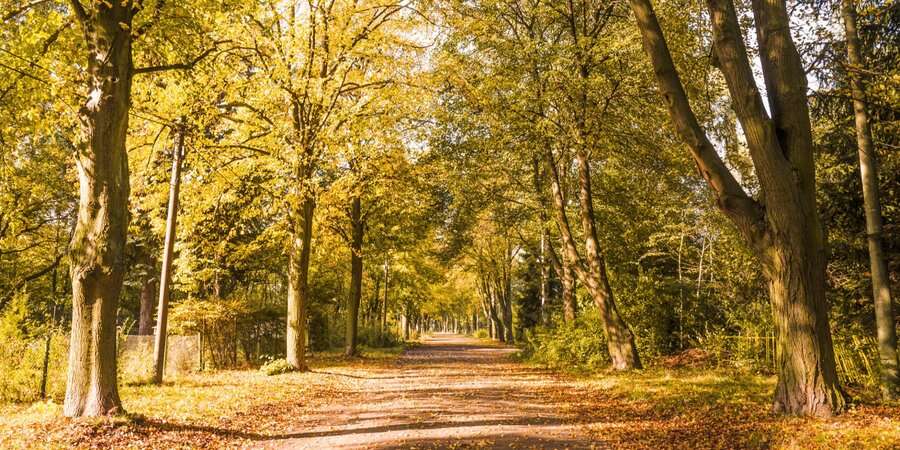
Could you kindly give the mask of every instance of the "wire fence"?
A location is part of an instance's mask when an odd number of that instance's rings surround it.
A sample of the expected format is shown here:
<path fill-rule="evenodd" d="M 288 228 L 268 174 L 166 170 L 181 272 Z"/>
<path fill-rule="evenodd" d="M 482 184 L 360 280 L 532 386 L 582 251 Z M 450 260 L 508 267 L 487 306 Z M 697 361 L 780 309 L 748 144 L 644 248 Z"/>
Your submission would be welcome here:
<path fill-rule="evenodd" d="M 132 335 L 125 335 L 120 338 L 119 353 L 119 361 L 122 379 L 126 381 L 142 381 L 151 377 L 154 366 L 154 336 Z M 169 335 L 167 339 L 166 359 L 164 376 L 169 377 L 200 370 L 202 361 L 200 347 L 201 343 L 199 335 Z"/>
<path fill-rule="evenodd" d="M 834 349 L 839 378 L 843 384 L 874 385 L 878 383 L 880 367 L 877 348 L 877 343 L 874 337 L 844 336 L 834 336 Z M 775 373 L 777 363 L 776 340 L 774 335 L 756 336 L 739 336 L 720 336 L 722 343 L 706 350 L 713 352 L 716 362 L 737 366 L 752 366 L 760 370 Z"/>

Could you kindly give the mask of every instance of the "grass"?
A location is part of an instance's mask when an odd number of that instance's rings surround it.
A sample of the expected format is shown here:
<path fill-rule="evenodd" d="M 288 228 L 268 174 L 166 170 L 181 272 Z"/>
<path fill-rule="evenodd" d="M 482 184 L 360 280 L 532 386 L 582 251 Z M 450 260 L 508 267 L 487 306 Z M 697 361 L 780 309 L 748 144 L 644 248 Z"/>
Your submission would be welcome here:
<path fill-rule="evenodd" d="M 112 447 L 117 448 L 138 448 L 233 447 L 257 443 L 259 439 L 293 429 L 313 406 L 339 402 L 360 377 L 385 376 L 397 370 L 392 361 L 407 347 L 399 346 L 383 349 L 361 348 L 361 356 L 345 357 L 339 349 L 315 354 L 309 361 L 311 371 L 268 376 L 257 370 L 225 371 L 194 373 L 169 380 L 163 385 L 122 385 L 119 391 L 128 415 L 110 419 L 64 420 L 59 404 L 39 402 L 34 404 L 0 405 L 0 448 Z M 560 374 L 575 383 L 568 394 L 563 413 L 579 422 L 599 440 L 621 448 L 764 448 L 813 449 L 900 448 L 900 403 L 880 404 L 871 391 L 853 391 L 858 401 L 842 416 L 825 420 L 776 416 L 769 411 L 775 378 L 732 370 L 703 368 L 652 368 L 628 373 Z"/>
<path fill-rule="evenodd" d="M 578 414 L 596 435 L 631 448 L 750 448 L 821 449 L 900 448 L 900 403 L 880 404 L 874 401 L 870 392 L 856 392 L 857 401 L 842 415 L 831 419 L 816 419 L 778 416 L 770 412 L 775 383 L 775 377 L 718 369 L 672 369 L 653 368 L 630 373 L 606 373 L 579 378 L 590 393 Z M 616 428 L 623 423 L 630 425 Z"/>
<path fill-rule="evenodd" d="M 192 373 L 170 379 L 160 386 L 149 384 L 120 384 L 120 397 L 127 415 L 112 418 L 84 419 L 69 421 L 61 417 L 62 405 L 51 402 L 38 402 L 31 404 L 0 404 L 0 448 L 51 448 L 92 446 L 138 448 L 146 446 L 176 448 L 233 446 L 237 443 L 255 440 L 256 435 L 245 435 L 237 430 L 252 428 L 257 435 L 283 426 L 271 419 L 280 415 L 286 421 L 306 405 L 339 397 L 353 379 L 341 375 L 362 367 L 372 371 L 391 371 L 390 363 L 405 350 L 405 345 L 385 348 L 360 348 L 360 357 L 346 357 L 338 350 L 317 353 L 308 359 L 310 371 L 269 376 L 257 370 L 229 370 Z M 295 411 L 281 409 L 283 404 L 293 404 Z M 192 439 L 185 443 L 185 432 Z M 272 417 L 259 417 L 258 413 Z"/>

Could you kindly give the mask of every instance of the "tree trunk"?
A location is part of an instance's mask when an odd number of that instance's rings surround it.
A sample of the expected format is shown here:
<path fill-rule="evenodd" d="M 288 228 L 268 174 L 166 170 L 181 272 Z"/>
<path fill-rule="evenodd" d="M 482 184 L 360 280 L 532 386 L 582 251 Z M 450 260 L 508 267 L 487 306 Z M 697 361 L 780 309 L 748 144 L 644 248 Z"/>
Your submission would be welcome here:
<path fill-rule="evenodd" d="M 763 271 L 769 282 L 769 292 L 773 307 L 776 336 L 776 370 L 778 377 L 776 388 L 774 408 L 776 412 L 821 416 L 830 416 L 834 404 L 843 408 L 844 397 L 838 386 L 830 332 L 824 307 L 814 307 L 825 304 L 825 261 L 822 253 L 810 251 L 810 232 L 803 227 L 798 227 L 784 238 L 768 248 L 764 257 Z"/>
<path fill-rule="evenodd" d="M 566 252 L 561 252 L 562 261 L 560 265 L 560 278 L 562 290 L 562 298 L 564 311 L 564 321 L 568 323 L 574 322 L 576 318 L 578 308 L 576 294 L 576 281 L 572 270 L 566 258 Z"/>
<path fill-rule="evenodd" d="M 80 111 L 86 141 L 77 146 L 75 157 L 80 189 L 78 215 L 70 247 L 73 305 L 66 393 L 63 412 L 66 417 L 94 416 L 123 413 L 117 387 L 116 342 L 116 317 L 125 267 L 125 248 L 128 223 L 129 178 L 126 144 L 132 78 L 131 2 L 96 3 L 89 15 L 79 2 L 71 2 L 88 46 L 87 76 L 88 82 L 88 99 Z"/>
<path fill-rule="evenodd" d="M 502 303 L 503 309 L 502 313 L 505 332 L 505 342 L 510 343 L 516 342 L 515 341 L 513 326 L 512 301 L 511 284 L 511 277 L 508 271 L 505 271 L 502 282 L 503 283 L 502 296 Z"/>
<path fill-rule="evenodd" d="M 767 112 L 757 87 L 732 0 L 707 0 L 714 37 L 714 61 L 723 73 L 735 111 L 740 121 L 760 184 L 765 207 L 747 194 L 718 155 L 693 113 L 649 0 L 629 0 L 644 41 L 645 50 L 651 60 L 658 83 L 676 129 L 687 144 L 702 175 L 717 196 L 718 206 L 733 222 L 759 259 L 769 284 L 777 341 L 777 383 L 774 404 L 775 411 L 790 414 L 828 416 L 843 411 L 845 399 L 838 382 L 825 300 L 825 245 L 815 203 L 815 178 L 805 76 L 799 55 L 792 41 L 785 3 L 779 0 L 753 0 L 753 13 L 756 23 L 760 57 L 772 116 Z"/>
<path fill-rule="evenodd" d="M 490 298 L 490 308 L 491 320 L 494 326 L 494 338 L 502 342 L 505 342 L 506 336 L 504 330 L 504 325 L 498 314 L 499 303 L 495 292 L 491 291 Z"/>
<path fill-rule="evenodd" d="M 315 201 L 308 195 L 302 200 L 299 208 L 291 211 L 291 231 L 289 253 L 287 315 L 286 346 L 286 359 L 289 364 L 299 371 L 304 371 L 308 370 L 305 359 L 306 345 L 307 306 L 309 302 L 308 276 L 311 246 L 313 216 L 315 207 Z"/>
<path fill-rule="evenodd" d="M 162 266 L 161 269 L 157 326 L 155 331 L 154 350 L 154 372 L 153 383 L 162 384 L 164 372 L 167 347 L 167 317 L 170 294 L 170 287 L 172 272 L 173 252 L 176 235 L 182 162 L 184 155 L 184 130 L 179 128 L 173 155 L 173 162 L 171 174 L 170 187 Z"/>
<path fill-rule="evenodd" d="M 408 341 L 410 337 L 410 322 L 408 314 L 405 310 L 401 316 L 401 322 L 402 336 L 404 341 Z"/>
<path fill-rule="evenodd" d="M 585 242 L 585 250 L 587 261 L 582 260 L 574 241 L 565 209 L 565 200 L 562 195 L 560 176 L 552 155 L 548 152 L 546 157 L 551 176 L 551 184 L 557 221 L 560 229 L 568 265 L 588 291 L 599 310 L 602 324 L 612 365 L 615 370 L 626 370 L 642 368 L 633 334 L 618 312 L 608 279 L 606 265 L 599 247 L 595 225 L 591 192 L 590 170 L 586 153 L 582 150 L 577 150 L 576 157 L 579 168 L 579 187 L 580 215 Z"/>
<path fill-rule="evenodd" d="M 882 219 L 878 180 L 877 158 L 873 142 L 867 109 L 867 102 L 863 83 L 858 69 L 866 66 L 861 53 L 857 27 L 857 16 L 855 0 L 842 0 L 842 14 L 846 36 L 849 67 L 848 72 L 852 95 L 865 210 L 867 238 L 870 262 L 878 345 L 881 368 L 881 387 L 882 395 L 885 400 L 896 399 L 900 393 L 900 372 L 898 372 L 898 359 L 896 329 L 889 276 L 882 246 Z"/>
<path fill-rule="evenodd" d="M 158 292 L 158 279 L 154 272 L 156 265 L 156 258 L 148 254 L 147 262 L 149 269 L 143 281 L 140 296 L 140 307 L 139 318 L 138 335 L 153 335 L 153 309 L 155 296 Z"/>
<path fill-rule="evenodd" d="M 384 271 L 385 285 L 383 295 L 382 310 L 380 319 L 380 334 L 383 339 L 385 331 L 387 328 L 388 297 L 389 277 L 389 262 L 386 257 L 384 265 Z"/>
<path fill-rule="evenodd" d="M 357 354 L 358 322 L 358 314 L 361 296 L 363 267 L 362 250 L 364 226 L 361 216 L 361 201 L 359 197 L 354 197 L 351 205 L 350 216 L 352 229 L 351 236 L 351 275 L 350 290 L 348 302 L 346 335 L 345 340 L 345 355 L 352 356 Z"/>
<path fill-rule="evenodd" d="M 541 231 L 540 252 L 539 258 L 541 275 L 540 284 L 540 323 L 545 326 L 550 324 L 549 297 L 549 280 L 550 268 L 547 259 L 547 247 L 549 244 L 549 234 L 545 227 Z"/>

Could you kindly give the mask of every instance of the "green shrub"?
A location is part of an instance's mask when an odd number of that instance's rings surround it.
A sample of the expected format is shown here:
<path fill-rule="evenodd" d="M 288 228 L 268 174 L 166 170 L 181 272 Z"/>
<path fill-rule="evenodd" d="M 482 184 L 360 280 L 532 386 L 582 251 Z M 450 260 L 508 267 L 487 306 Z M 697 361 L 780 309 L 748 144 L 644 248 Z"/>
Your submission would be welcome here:
<path fill-rule="evenodd" d="M 269 376 L 287 373 L 291 372 L 295 370 L 294 366 L 289 363 L 284 359 L 275 359 L 267 362 L 261 366 L 259 370 Z"/>
<path fill-rule="evenodd" d="M 592 370 L 606 366 L 610 362 L 605 339 L 603 333 L 599 315 L 595 308 L 586 311 L 572 323 L 561 324 L 554 328 L 537 327 L 524 334 L 522 356 L 534 362 L 556 368 Z"/>
<path fill-rule="evenodd" d="M 40 399 L 40 385 L 43 373 L 45 354 L 49 356 L 48 363 L 46 393 L 48 398 L 61 401 L 65 392 L 65 384 L 68 340 L 66 334 L 55 328 L 48 329 L 40 324 L 29 323 L 27 319 L 27 295 L 16 295 L 7 306 L 0 317 L 0 372 L 3 376 L 0 380 L 0 402 L 28 402 Z M 30 329 L 32 334 L 26 334 L 23 329 Z M 49 336 L 49 354 L 46 350 Z"/>
<path fill-rule="evenodd" d="M 487 330 L 483 329 L 479 329 L 474 333 L 474 337 L 481 339 L 485 339 L 489 338 L 489 334 Z"/>
<path fill-rule="evenodd" d="M 373 348 L 395 347 L 403 343 L 402 337 L 391 327 L 382 332 L 378 326 L 360 326 L 358 333 L 358 344 Z"/>

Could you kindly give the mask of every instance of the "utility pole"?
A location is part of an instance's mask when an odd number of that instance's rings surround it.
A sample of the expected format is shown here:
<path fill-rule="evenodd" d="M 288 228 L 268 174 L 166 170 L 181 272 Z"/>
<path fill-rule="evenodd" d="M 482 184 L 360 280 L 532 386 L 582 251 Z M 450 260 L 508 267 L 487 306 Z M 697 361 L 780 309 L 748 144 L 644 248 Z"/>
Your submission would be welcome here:
<path fill-rule="evenodd" d="M 176 139 L 176 144 L 173 150 L 173 162 L 172 166 L 163 257 L 160 280 L 160 288 L 158 308 L 158 317 L 154 343 L 154 374 L 153 383 L 162 384 L 166 354 L 167 324 L 168 301 L 169 303 L 174 241 L 176 237 L 177 214 L 179 203 L 179 193 L 181 178 L 181 171 L 184 154 L 184 120 L 182 119 L 178 125 Z"/>

